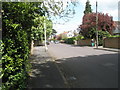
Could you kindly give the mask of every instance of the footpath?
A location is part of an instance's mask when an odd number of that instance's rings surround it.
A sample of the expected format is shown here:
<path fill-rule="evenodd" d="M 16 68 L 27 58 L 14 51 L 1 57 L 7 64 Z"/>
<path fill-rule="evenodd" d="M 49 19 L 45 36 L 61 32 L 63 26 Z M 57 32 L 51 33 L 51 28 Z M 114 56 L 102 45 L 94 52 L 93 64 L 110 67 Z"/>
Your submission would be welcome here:
<path fill-rule="evenodd" d="M 120 49 L 110 48 L 104 48 L 103 46 L 99 46 L 97 49 L 95 46 L 95 49 L 103 50 L 116 52 L 120 52 Z"/>
<path fill-rule="evenodd" d="M 31 90 L 37 88 L 67 88 L 67 86 L 63 77 L 62 76 L 62 75 L 59 69 L 55 63 L 55 62 L 52 57 L 51 58 L 49 54 L 46 50 L 45 52 L 45 47 L 43 46 L 37 46 L 39 47 L 34 47 L 33 54 L 30 59 L 31 61 L 32 67 L 32 71 L 30 72 L 30 76 L 28 82 L 27 80 L 28 84 L 28 90 Z"/>

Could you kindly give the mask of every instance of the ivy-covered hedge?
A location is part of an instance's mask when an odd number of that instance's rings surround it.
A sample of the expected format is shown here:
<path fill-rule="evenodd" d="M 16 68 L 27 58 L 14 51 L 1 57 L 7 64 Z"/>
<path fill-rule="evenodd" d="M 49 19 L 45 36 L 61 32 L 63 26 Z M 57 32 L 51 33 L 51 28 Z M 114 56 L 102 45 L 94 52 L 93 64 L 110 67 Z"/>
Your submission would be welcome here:
<path fill-rule="evenodd" d="M 2 89 L 5 90 L 20 90 L 26 87 L 26 81 L 28 74 L 27 74 L 29 66 L 29 62 L 28 58 L 30 53 L 31 37 L 31 33 L 32 33 L 31 29 L 34 24 L 34 17 L 35 19 L 34 13 L 38 8 L 33 5 L 37 5 L 39 3 L 31 3 L 13 2 L 5 2 L 3 3 L 2 4 L 2 10 L 3 8 L 2 17 L 2 29 L 3 27 L 2 34 L 3 47 L 2 54 Z"/>
<path fill-rule="evenodd" d="M 25 81 L 27 74 L 27 61 L 29 54 L 28 42 L 26 38 L 27 38 L 27 35 L 25 31 L 19 30 L 20 31 L 16 30 L 17 31 L 13 33 L 15 34 L 11 34 L 14 36 L 9 37 L 11 36 L 3 38 L 4 46 L 2 58 L 2 63 L 3 73 L 3 77 L 2 79 L 3 87 L 1 88 L 6 89 L 12 89 L 14 90 L 16 88 L 24 88 L 25 86 Z"/>
<path fill-rule="evenodd" d="M 1 39 L 0 42 L 0 82 L 1 84 L 2 80 L 2 75 L 3 77 L 2 68 L 2 62 L 1 58 L 2 60 L 2 56 L 3 44 Z M 0 89 L 1 90 L 2 89 L 2 85 L 0 84 Z"/>
<path fill-rule="evenodd" d="M 42 40 L 44 36 L 42 35 L 44 34 L 43 23 L 44 19 L 46 19 L 47 35 L 47 37 L 51 34 L 52 30 L 52 22 L 46 18 L 44 17 L 45 11 L 44 12 L 42 11 L 46 9 L 40 7 L 41 3 L 42 2 L 3 2 L 2 5 L 2 39 L 3 37 L 2 42 L 0 49 L 2 50 L 2 75 L 1 73 L 2 81 L 2 89 L 7 90 L 20 90 L 26 87 L 26 81 L 28 74 L 29 69 L 30 67 L 29 58 L 31 46 L 31 41 L 37 39 Z M 4 49 L 1 49 L 2 48 Z"/>

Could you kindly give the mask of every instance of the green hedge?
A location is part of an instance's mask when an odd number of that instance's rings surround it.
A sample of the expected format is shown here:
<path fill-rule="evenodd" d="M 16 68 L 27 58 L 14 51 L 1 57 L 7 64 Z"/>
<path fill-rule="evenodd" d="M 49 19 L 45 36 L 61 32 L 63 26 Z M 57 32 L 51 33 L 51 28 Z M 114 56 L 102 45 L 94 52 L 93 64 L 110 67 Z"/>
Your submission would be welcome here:
<path fill-rule="evenodd" d="M 108 36 L 111 37 L 120 37 L 120 35 L 110 35 L 112 36 Z"/>
<path fill-rule="evenodd" d="M 102 46 L 103 44 L 103 38 L 111 36 L 109 32 L 100 30 L 98 32 L 98 38 L 99 46 Z"/>
<path fill-rule="evenodd" d="M 6 2 L 2 3 L 3 8 L 2 21 L 2 29 L 3 27 L 2 34 L 3 47 L 2 54 L 2 89 L 5 90 L 21 90 L 26 87 L 26 82 L 25 82 L 27 78 L 28 74 L 27 73 L 28 67 L 29 69 L 29 63 L 28 65 L 29 60 L 28 59 L 30 51 L 31 33 L 31 29 L 33 20 L 34 19 L 32 15 L 33 15 L 33 13 L 30 7 L 31 5 L 29 2 L 28 4 L 22 3 L 17 3 Z"/>
<path fill-rule="evenodd" d="M 1 39 L 0 42 L 0 83 L 3 82 L 1 80 L 3 75 L 2 70 L 2 59 L 1 61 L 2 56 L 3 44 Z M 0 85 L 0 90 L 2 89 L 2 86 Z"/>
<path fill-rule="evenodd" d="M 75 42 L 74 43 L 75 38 L 73 37 L 71 38 L 67 38 L 65 41 L 65 43 L 70 44 L 74 44 Z"/>
<path fill-rule="evenodd" d="M 3 72 L 3 76 L 2 80 L 3 86 L 2 88 L 8 90 L 6 89 L 11 89 L 13 90 L 18 88 L 21 89 L 19 88 L 24 88 L 25 86 L 25 82 L 27 75 L 27 67 L 29 52 L 29 46 L 27 38 L 27 33 L 19 28 L 17 29 L 15 29 L 11 31 L 15 32 L 8 35 L 7 33 L 8 36 L 5 35 L 3 39 L 4 46 L 2 58 L 2 64 Z"/>

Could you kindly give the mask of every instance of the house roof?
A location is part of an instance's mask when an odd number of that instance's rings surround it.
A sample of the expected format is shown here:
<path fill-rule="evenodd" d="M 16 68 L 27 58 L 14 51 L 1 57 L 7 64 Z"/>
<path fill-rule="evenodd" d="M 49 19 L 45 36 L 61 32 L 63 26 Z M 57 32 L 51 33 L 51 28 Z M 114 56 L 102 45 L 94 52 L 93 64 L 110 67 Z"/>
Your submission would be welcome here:
<path fill-rule="evenodd" d="M 120 21 L 114 21 L 114 26 L 119 28 L 120 30 L 119 26 L 120 28 Z"/>
<path fill-rule="evenodd" d="M 115 33 L 113 34 L 120 33 L 120 30 L 117 26 L 116 29 L 112 32 Z"/>
<path fill-rule="evenodd" d="M 120 21 L 113 21 L 118 25 L 120 25 Z"/>

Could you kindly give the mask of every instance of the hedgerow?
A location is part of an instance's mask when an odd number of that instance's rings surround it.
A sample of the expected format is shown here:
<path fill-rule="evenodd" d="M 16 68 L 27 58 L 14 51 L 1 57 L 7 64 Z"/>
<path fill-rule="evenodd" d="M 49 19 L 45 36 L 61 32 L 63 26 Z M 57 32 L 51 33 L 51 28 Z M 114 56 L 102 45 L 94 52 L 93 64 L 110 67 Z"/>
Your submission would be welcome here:
<path fill-rule="evenodd" d="M 51 34 L 52 30 L 52 25 L 51 21 L 44 17 L 45 12 L 43 12 L 43 8 L 39 7 L 41 4 L 41 2 L 35 2 L 37 3 L 31 2 L 3 2 L 2 5 L 2 43 L 0 49 L 2 52 L 2 59 L 1 57 L 2 65 L 2 75 L 1 73 L 2 81 L 2 89 L 5 90 L 24 90 L 22 89 L 26 88 L 26 81 L 28 76 L 28 72 L 30 67 L 29 59 L 31 47 L 31 41 L 37 39 L 41 40 L 39 39 L 43 38 L 44 31 L 43 26 L 43 22 L 45 18 L 47 22 L 46 24 L 47 30 L 46 28 L 48 34 L 47 35 L 47 36 Z M 34 26 L 34 30 L 33 28 Z"/>
<path fill-rule="evenodd" d="M 26 80 L 28 75 L 27 71 L 29 66 L 28 65 L 29 60 L 28 60 L 30 52 L 31 38 L 31 28 L 34 24 L 34 21 L 33 21 L 35 17 L 34 14 L 35 10 L 37 10 L 38 9 L 32 6 L 36 4 L 35 3 L 31 3 L 13 2 L 5 2 L 3 3 L 2 4 L 3 11 L 2 16 L 2 24 L 3 22 L 2 29 L 3 27 L 2 34 L 3 47 L 2 54 L 2 89 L 5 90 L 20 90 L 26 87 Z"/>

